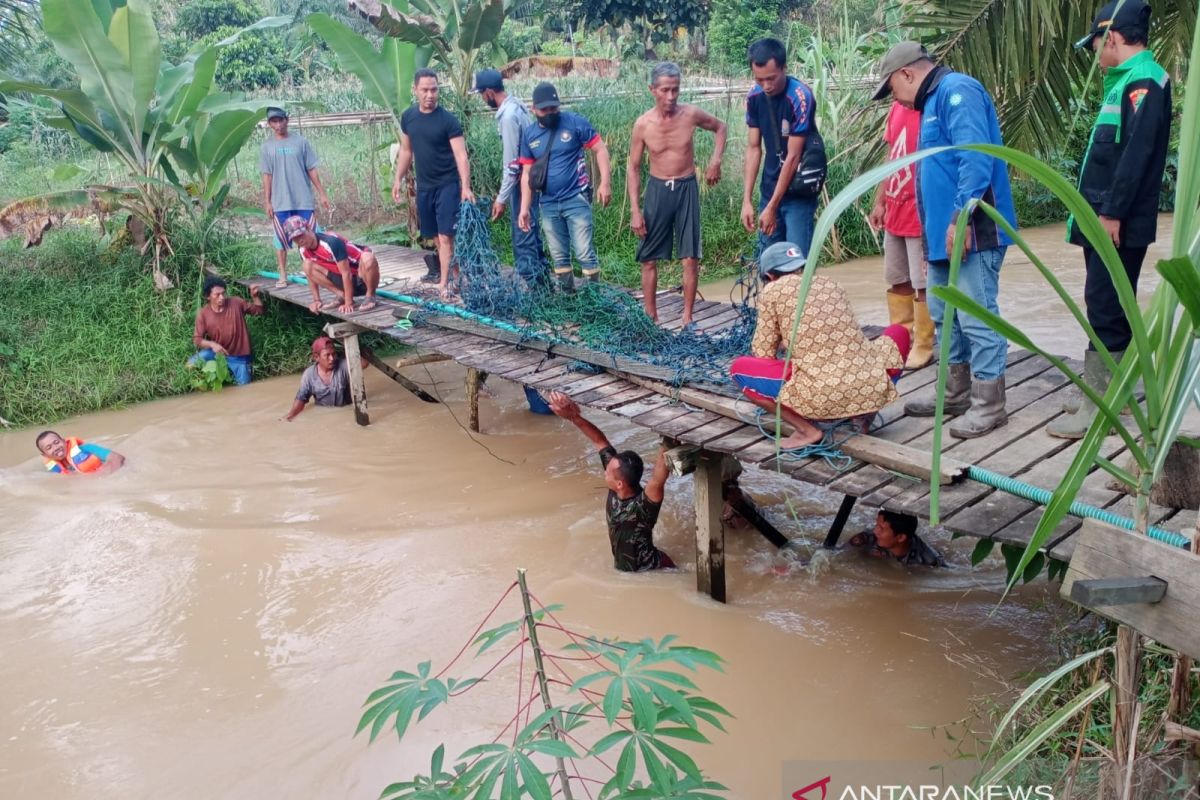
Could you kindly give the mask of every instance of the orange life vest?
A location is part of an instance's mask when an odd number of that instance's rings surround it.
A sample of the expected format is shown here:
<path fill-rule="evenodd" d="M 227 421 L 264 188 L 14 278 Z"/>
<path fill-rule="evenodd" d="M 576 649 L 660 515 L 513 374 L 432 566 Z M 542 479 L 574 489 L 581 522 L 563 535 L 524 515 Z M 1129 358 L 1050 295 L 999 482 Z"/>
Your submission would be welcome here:
<path fill-rule="evenodd" d="M 83 451 L 82 446 L 86 443 L 78 438 L 69 437 L 66 441 L 67 447 L 67 455 L 65 459 L 59 460 L 44 458 L 45 467 L 49 472 L 67 475 L 75 472 L 88 473 L 98 470 L 105 462 L 97 455 Z"/>

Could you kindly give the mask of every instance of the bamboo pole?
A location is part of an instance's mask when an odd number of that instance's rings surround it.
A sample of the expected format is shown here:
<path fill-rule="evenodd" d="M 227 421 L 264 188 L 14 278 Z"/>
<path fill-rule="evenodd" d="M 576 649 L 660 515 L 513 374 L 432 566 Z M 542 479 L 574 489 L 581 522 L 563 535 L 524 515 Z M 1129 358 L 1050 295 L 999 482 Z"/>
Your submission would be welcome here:
<path fill-rule="evenodd" d="M 539 689 L 545 711 L 550 711 L 552 707 L 543 660 L 543 654 L 538 640 L 536 620 L 533 615 L 531 601 L 526 582 L 526 570 L 522 568 L 518 570 L 518 582 L 524 607 L 526 624 L 532 650 L 539 683 Z M 563 800 L 573 800 L 565 764 L 561 757 L 556 757 L 557 771 L 562 787 Z M 551 736 L 558 741 L 563 741 L 561 728 L 557 715 L 550 719 Z"/>
<path fill-rule="evenodd" d="M 486 373 L 475 368 L 468 367 L 466 378 L 466 394 L 469 412 L 468 421 L 468 427 L 470 431 L 476 433 L 480 432 L 479 413 L 479 401 L 480 387 Z"/>

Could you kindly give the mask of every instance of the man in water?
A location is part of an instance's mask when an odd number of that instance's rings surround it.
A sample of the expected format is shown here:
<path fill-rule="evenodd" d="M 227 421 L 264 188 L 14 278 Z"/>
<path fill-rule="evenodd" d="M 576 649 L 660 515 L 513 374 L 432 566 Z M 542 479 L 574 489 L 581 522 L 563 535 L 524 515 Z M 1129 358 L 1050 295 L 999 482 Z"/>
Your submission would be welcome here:
<path fill-rule="evenodd" d="M 599 282 L 600 267 L 593 240 L 592 192 L 585 151 L 594 150 L 599 176 L 596 197 L 601 206 L 607 206 L 611 200 L 611 165 L 607 145 L 585 117 L 560 110 L 561 103 L 556 89 L 552 84 L 544 82 L 536 86 L 532 95 L 536 121 L 523 130 L 519 160 L 523 168 L 521 180 L 521 210 L 518 223 L 522 231 L 531 231 L 533 223 L 532 211 L 536 203 L 542 214 L 542 229 L 559 285 L 563 291 L 574 292 L 574 280 L 571 251 L 580 263 L 585 281 Z"/>
<path fill-rule="evenodd" d="M 314 210 L 314 188 L 326 210 L 331 209 L 331 203 L 317 173 L 319 159 L 311 144 L 301 135 L 288 133 L 288 113 L 282 108 L 272 107 L 267 109 L 267 121 L 272 133 L 262 144 L 260 158 L 265 211 L 274 228 L 279 277 L 276 285 L 281 288 L 287 286 L 287 250 L 289 245 L 282 229 L 283 222 L 294 215 L 303 218 L 311 227 L 315 227 Z"/>
<path fill-rule="evenodd" d="M 920 42 L 906 41 L 893 46 L 880 62 L 881 82 L 872 99 L 882 100 L 888 97 L 922 113 L 920 149 L 971 144 L 1003 144 L 997 113 L 992 98 L 978 80 L 935 63 Z M 952 149 L 923 159 L 917 168 L 918 202 L 928 261 L 928 285 L 947 286 L 958 218 L 977 200 L 991 204 L 1014 229 L 1017 224 L 1006 163 L 979 151 Z M 948 431 L 957 438 L 976 438 L 1006 424 L 1005 396 L 1006 338 L 972 315 L 958 312 L 949 331 L 940 330 L 945 303 L 931 296 L 929 309 L 937 327 L 937 336 L 951 340 L 944 408 L 946 415 L 959 415 Z M 1000 315 L 997 301 L 1000 272 L 1010 238 L 982 209 L 971 208 L 962 245 L 958 288 L 992 313 Z M 905 412 L 912 416 L 934 416 L 937 398 L 927 396 L 905 402 Z"/>
<path fill-rule="evenodd" d="M 514 268 L 530 288 L 544 288 L 549 286 L 549 272 L 540 234 L 540 216 L 535 202 L 532 209 L 533 220 L 529 230 L 523 230 L 519 225 L 520 198 L 519 177 L 521 170 L 519 155 L 522 130 L 533 122 L 532 116 L 520 99 L 506 92 L 501 72 L 493 69 L 485 69 L 476 74 L 474 91 L 490 109 L 494 110 L 497 129 L 502 141 L 502 175 L 501 184 L 491 208 L 491 219 L 494 223 L 503 217 L 507 206 L 511 204 L 515 206 L 510 216 Z"/>
<path fill-rule="evenodd" d="M 106 448 L 72 437 L 65 439 L 56 432 L 47 430 L 38 435 L 35 444 L 42 455 L 46 470 L 51 473 L 65 475 L 91 474 L 97 475 L 114 472 L 125 464 L 125 459 L 121 454 Z"/>
<path fill-rule="evenodd" d="M 679 103 L 681 72 L 676 64 L 664 61 L 652 69 L 649 86 L 656 105 L 637 119 L 633 127 L 627 169 L 627 190 L 631 205 L 631 229 L 641 239 L 636 256 L 642 267 L 642 287 L 645 311 L 656 322 L 657 261 L 661 259 L 671 259 L 676 241 L 683 269 L 684 305 L 681 324 L 685 327 L 690 324 L 697 290 L 699 263 L 701 256 L 700 193 L 696 175 L 694 135 L 698 127 L 715 133 L 714 151 L 705 171 L 705 182 L 712 187 L 721 178 L 721 163 L 726 145 L 727 127 L 723 121 L 695 106 Z M 645 197 L 645 215 L 639 205 L 641 165 L 644 151 L 649 154 L 649 176 Z"/>
<path fill-rule="evenodd" d="M 213 360 L 217 354 L 224 355 L 230 372 L 236 384 L 241 385 L 249 383 L 252 378 L 252 351 L 249 333 L 245 320 L 245 314 L 261 316 L 265 310 L 257 286 L 250 286 L 251 303 L 237 297 L 227 297 L 225 281 L 218 277 L 208 277 L 202 286 L 202 296 L 205 303 L 196 314 L 193 341 L 199 352 L 187 361 L 190 367 L 202 361 Z"/>
<path fill-rule="evenodd" d="M 854 536 L 849 542 L 850 547 L 862 548 L 867 555 L 883 558 L 891 558 L 903 564 L 936 567 L 947 566 L 941 554 L 922 540 L 916 533 L 918 521 L 915 516 L 881 509 L 878 513 L 873 531 L 864 531 Z"/>
<path fill-rule="evenodd" d="M 309 283 L 313 300 L 308 309 L 316 314 L 323 309 L 320 297 L 320 288 L 333 292 L 337 298 L 335 305 L 340 313 L 366 312 L 377 306 L 376 291 L 380 281 L 380 274 L 376 257 L 368 247 L 356 244 L 333 232 L 314 233 L 301 218 L 293 217 L 287 221 L 285 232 L 290 242 L 295 242 L 301 250 L 305 275 Z M 364 302 L 356 308 L 353 299 L 354 295 L 364 295 Z"/>
<path fill-rule="evenodd" d="M 1096 51 L 1104 77 L 1104 97 L 1080 171 L 1079 190 L 1100 219 L 1135 293 L 1148 246 L 1156 240 L 1159 197 L 1168 152 L 1172 110 L 1172 90 L 1170 78 L 1147 48 L 1151 7 L 1140 0 L 1107 3 L 1097 14 L 1091 30 L 1076 46 Z M 1111 277 L 1094 244 L 1087 239 L 1072 216 L 1068 223 L 1068 241 L 1082 247 L 1085 270 L 1084 296 L 1088 320 L 1103 345 L 1119 364 L 1133 334 Z M 1078 404 L 1045 428 L 1050 435 L 1067 439 L 1083 439 L 1096 413 L 1096 406 L 1083 396 Z M 1084 381 L 1103 396 L 1111 377 L 1103 360 L 1090 342 L 1084 354 Z"/>
<path fill-rule="evenodd" d="M 416 194 L 420 232 L 423 238 L 437 237 L 440 263 L 439 290 L 444 300 L 448 295 L 450 270 L 454 252 L 454 238 L 461 202 L 476 202 L 470 183 L 470 166 L 462 127 L 458 119 L 439 104 L 439 83 L 437 73 L 428 67 L 416 70 L 413 91 L 418 104 L 404 111 L 401 118 L 401 136 L 392 191 L 394 201 L 400 204 L 402 181 L 415 162 L 417 190 Z"/>
<path fill-rule="evenodd" d="M 606 515 L 615 569 L 622 571 L 643 571 L 674 568 L 675 564 L 667 554 L 656 548 L 653 542 L 653 529 L 661 509 L 668 472 L 663 449 L 660 447 L 652 475 L 644 488 L 640 485 L 644 468 L 642 458 L 633 451 L 617 452 L 603 433 L 594 425 L 582 417 L 579 406 L 562 392 L 550 392 L 550 408 L 557 415 L 573 423 L 597 448 L 604 471 L 606 484 L 609 490 L 606 502 Z"/>
<path fill-rule="evenodd" d="M 349 405 L 351 401 L 348 365 L 345 358 L 340 357 L 331 338 L 322 335 L 312 342 L 312 355 L 313 363 L 303 373 L 299 388 L 290 411 L 280 419 L 289 422 L 303 412 L 309 400 L 313 399 L 318 406 L 339 407 Z M 364 357 L 362 361 L 364 369 L 368 363 Z"/>

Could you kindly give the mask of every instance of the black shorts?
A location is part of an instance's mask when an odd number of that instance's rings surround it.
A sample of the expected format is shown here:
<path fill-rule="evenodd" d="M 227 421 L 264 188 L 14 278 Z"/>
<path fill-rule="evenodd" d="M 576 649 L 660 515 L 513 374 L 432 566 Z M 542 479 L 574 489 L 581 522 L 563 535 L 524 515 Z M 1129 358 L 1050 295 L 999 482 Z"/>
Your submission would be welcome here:
<path fill-rule="evenodd" d="M 696 175 L 666 181 L 649 176 L 643 200 L 643 212 L 648 233 L 640 242 L 636 255 L 638 263 L 672 258 L 674 245 L 675 257 L 682 259 L 702 257 L 701 242 L 699 186 Z"/>
<path fill-rule="evenodd" d="M 461 189 L 458 181 L 428 190 L 418 190 L 416 195 L 420 234 L 424 239 L 437 235 L 454 236 L 461 200 Z"/>
<path fill-rule="evenodd" d="M 355 296 L 365 295 L 367 290 L 366 284 L 357 274 L 352 272 L 353 294 Z M 339 270 L 330 271 L 326 271 L 327 276 L 335 287 L 340 291 L 344 291 L 343 279 Z"/>

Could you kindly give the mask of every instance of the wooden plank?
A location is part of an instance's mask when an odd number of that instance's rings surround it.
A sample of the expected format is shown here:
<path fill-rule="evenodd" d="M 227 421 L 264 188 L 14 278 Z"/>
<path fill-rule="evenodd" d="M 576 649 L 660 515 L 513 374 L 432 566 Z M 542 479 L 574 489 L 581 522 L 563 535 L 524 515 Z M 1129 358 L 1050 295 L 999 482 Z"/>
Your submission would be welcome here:
<path fill-rule="evenodd" d="M 365 385 L 363 374 L 361 353 L 357 334 L 352 334 L 343 339 L 349 375 L 349 380 L 356 421 L 359 426 L 369 426 L 369 418 Z"/>
<path fill-rule="evenodd" d="M 701 445 L 707 445 L 707 443 L 742 427 L 742 423 L 719 416 L 717 419 L 704 425 L 681 432 L 676 438 L 686 443 Z"/>
<path fill-rule="evenodd" d="M 395 370 L 371 351 L 367 350 L 364 356 L 368 362 L 374 366 L 382 373 L 425 402 L 436 403 L 441 402 L 425 391 L 415 383 Z"/>
<path fill-rule="evenodd" d="M 612 409 L 612 413 L 628 418 L 632 418 L 656 409 L 668 407 L 673 405 L 669 398 L 653 394 L 642 399 Z"/>
<path fill-rule="evenodd" d="M 719 602 L 726 603 L 724 529 L 722 519 L 723 504 L 722 483 L 722 454 L 705 451 L 699 456 L 695 477 L 696 556 L 697 590 L 708 595 Z"/>
<path fill-rule="evenodd" d="M 682 417 L 689 416 L 698 413 L 692 411 L 684 406 L 676 404 L 669 404 L 646 412 L 634 413 L 634 403 L 617 409 L 615 413 L 621 416 L 628 416 L 634 423 L 645 427 L 649 427 L 661 433 L 665 432 L 664 425 Z"/>
<path fill-rule="evenodd" d="M 1097 613 L 1134 628 L 1144 635 L 1193 658 L 1200 658 L 1200 627 L 1194 623 L 1200 614 L 1200 583 L 1194 579 L 1200 572 L 1200 556 L 1094 520 L 1086 520 L 1081 531 L 1061 590 L 1064 597 L 1069 598 L 1075 581 L 1137 575 L 1152 575 L 1167 582 L 1167 591 L 1161 602 L 1154 604 L 1100 606 L 1093 608 Z"/>
<path fill-rule="evenodd" d="M 427 353 L 402 358 L 390 366 L 394 369 L 399 370 L 411 366 L 422 364 L 433 363 L 450 360 L 449 356 L 438 353 Z"/>
<path fill-rule="evenodd" d="M 707 411 L 698 411 L 676 417 L 658 425 L 656 429 L 660 434 L 678 439 L 685 434 L 698 428 L 719 421 L 727 423 L 731 422 L 725 418 Z M 726 428 L 725 433 L 730 429 Z"/>
<path fill-rule="evenodd" d="M 1167 590 L 1167 582 L 1151 576 L 1135 577 L 1123 577 L 1075 580 L 1071 588 L 1070 599 L 1077 604 L 1089 607 L 1123 605 L 1142 603 L 1157 603 L 1163 599 Z"/>
<path fill-rule="evenodd" d="M 622 405 L 653 396 L 655 394 L 641 387 L 632 386 L 623 391 L 593 402 L 593 406 L 603 410 L 610 411 Z"/>

